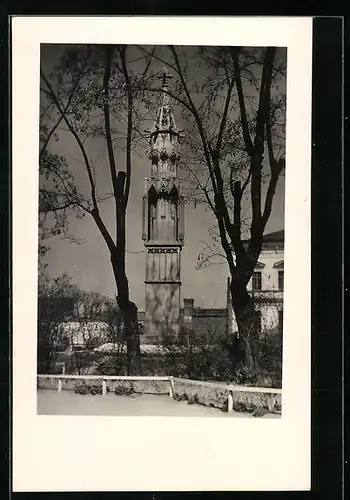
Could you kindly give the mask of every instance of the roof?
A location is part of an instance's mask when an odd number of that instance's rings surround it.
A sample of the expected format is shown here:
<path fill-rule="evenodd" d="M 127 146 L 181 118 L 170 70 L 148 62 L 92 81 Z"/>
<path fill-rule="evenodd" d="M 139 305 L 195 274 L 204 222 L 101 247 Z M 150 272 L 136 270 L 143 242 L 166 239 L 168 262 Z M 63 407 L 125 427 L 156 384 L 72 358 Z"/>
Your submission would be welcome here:
<path fill-rule="evenodd" d="M 284 230 L 281 230 L 273 232 L 263 235 L 263 244 L 271 244 L 275 243 L 279 244 L 284 243 Z M 242 243 L 247 245 L 249 243 L 250 239 L 249 238 L 242 241 Z"/>
<path fill-rule="evenodd" d="M 270 233 L 269 233 L 263 236 L 263 242 L 284 242 L 284 230 L 281 230 Z"/>

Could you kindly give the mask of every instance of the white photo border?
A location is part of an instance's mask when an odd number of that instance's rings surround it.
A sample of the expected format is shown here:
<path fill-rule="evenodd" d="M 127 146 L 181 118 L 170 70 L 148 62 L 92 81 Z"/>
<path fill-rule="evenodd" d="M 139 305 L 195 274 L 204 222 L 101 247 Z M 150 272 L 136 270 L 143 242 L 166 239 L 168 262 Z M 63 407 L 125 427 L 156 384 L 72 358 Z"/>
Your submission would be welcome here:
<path fill-rule="evenodd" d="M 311 486 L 311 310 L 310 306 L 311 286 L 311 83 L 312 67 L 312 18 L 166 17 L 18 17 L 12 20 L 13 257 L 13 491 L 254 491 L 309 490 Z M 98 43 L 269 46 L 287 47 L 287 125 L 285 207 L 285 267 L 282 419 L 220 419 L 214 418 L 46 416 L 37 415 L 36 381 L 38 222 L 39 80 L 40 43 Z"/>

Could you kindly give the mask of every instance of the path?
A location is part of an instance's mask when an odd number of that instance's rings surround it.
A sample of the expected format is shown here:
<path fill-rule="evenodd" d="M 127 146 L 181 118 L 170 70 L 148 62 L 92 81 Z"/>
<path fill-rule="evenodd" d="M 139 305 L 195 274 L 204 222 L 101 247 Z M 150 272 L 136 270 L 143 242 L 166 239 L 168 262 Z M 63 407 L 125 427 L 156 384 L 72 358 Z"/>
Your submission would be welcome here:
<path fill-rule="evenodd" d="M 53 390 L 38 389 L 37 408 L 38 414 L 49 415 L 99 415 L 134 416 L 183 416 L 226 417 L 253 418 L 250 414 L 233 412 L 229 413 L 213 408 L 195 404 L 191 405 L 182 401 L 181 402 L 172 400 L 167 396 L 149 395 L 117 396 L 111 392 L 105 396 L 97 395 L 83 395 L 75 394 L 73 391 L 63 390 L 60 394 Z M 267 418 L 272 417 L 273 419 L 277 415 L 266 415 Z"/>

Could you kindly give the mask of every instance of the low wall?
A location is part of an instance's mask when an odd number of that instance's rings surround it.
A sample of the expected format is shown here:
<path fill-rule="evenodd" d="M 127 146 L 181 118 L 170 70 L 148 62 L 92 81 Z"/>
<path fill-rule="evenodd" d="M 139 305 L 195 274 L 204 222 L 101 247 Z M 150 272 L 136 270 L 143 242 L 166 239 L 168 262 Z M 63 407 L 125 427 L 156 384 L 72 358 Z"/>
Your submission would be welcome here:
<path fill-rule="evenodd" d="M 106 380 L 107 391 L 115 392 L 116 388 L 122 388 L 131 389 L 134 393 L 147 394 L 165 395 L 169 395 L 169 382 L 167 381 L 153 380 L 155 381 L 149 380 L 145 381 L 141 380 L 128 381 L 118 380 L 113 381 L 111 380 Z"/>
<path fill-rule="evenodd" d="M 223 390 L 219 388 L 195 385 L 188 382 L 183 382 L 178 379 L 174 385 L 174 394 L 173 396 L 175 400 L 186 400 L 190 403 L 196 403 L 220 409 L 224 411 L 228 410 L 228 400 L 229 390 Z"/>
<path fill-rule="evenodd" d="M 230 411 L 229 404 L 232 410 L 240 412 L 252 412 L 258 409 L 264 410 L 270 413 L 281 413 L 282 401 L 282 397 L 281 390 L 275 389 L 270 389 L 256 388 L 210 383 L 180 379 L 174 379 L 174 399 L 183 400 L 187 400 L 191 403 L 196 403 L 220 409 L 224 411 Z M 231 400 L 229 403 L 229 395 Z"/>
<path fill-rule="evenodd" d="M 68 390 L 74 391 L 78 385 L 85 384 L 101 387 L 101 393 L 114 392 L 118 388 L 130 389 L 135 393 L 163 395 L 167 394 L 175 400 L 186 400 L 190 404 L 200 404 L 220 409 L 224 411 L 253 412 L 259 410 L 271 413 L 281 413 L 282 401 L 282 389 L 272 389 L 238 386 L 194 380 L 170 377 L 148 377 L 106 376 L 86 375 L 82 376 L 70 375 L 37 375 L 37 385 L 39 389 Z"/>
<path fill-rule="evenodd" d="M 85 384 L 102 387 L 104 380 L 106 392 L 115 392 L 116 388 L 120 388 L 131 389 L 133 393 L 152 394 L 162 395 L 166 394 L 169 395 L 169 377 L 132 377 L 102 376 L 86 375 L 82 376 L 68 375 L 38 375 L 37 380 L 37 387 L 40 389 L 67 390 L 75 391 L 78 386 Z M 60 388 L 58 386 L 60 380 Z"/>

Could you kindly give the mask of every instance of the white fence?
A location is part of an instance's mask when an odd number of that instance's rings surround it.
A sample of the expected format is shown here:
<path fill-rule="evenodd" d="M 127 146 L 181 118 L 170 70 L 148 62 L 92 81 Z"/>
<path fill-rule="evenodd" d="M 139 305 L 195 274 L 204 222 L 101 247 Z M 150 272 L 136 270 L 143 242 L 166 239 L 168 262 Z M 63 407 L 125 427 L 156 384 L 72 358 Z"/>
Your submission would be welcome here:
<path fill-rule="evenodd" d="M 281 396 L 282 392 L 282 389 L 261 388 L 240 386 L 211 382 L 210 382 L 179 378 L 170 376 L 114 376 L 92 375 L 37 375 L 38 381 L 41 379 L 57 379 L 57 390 L 60 394 L 62 390 L 62 380 L 100 381 L 102 386 L 102 395 L 107 395 L 107 381 L 148 381 L 169 382 L 169 397 L 173 400 L 175 391 L 175 384 L 178 383 L 198 386 L 227 391 L 227 411 L 232 413 L 234 402 L 234 393 L 241 392 L 245 393 L 266 394 Z"/>

